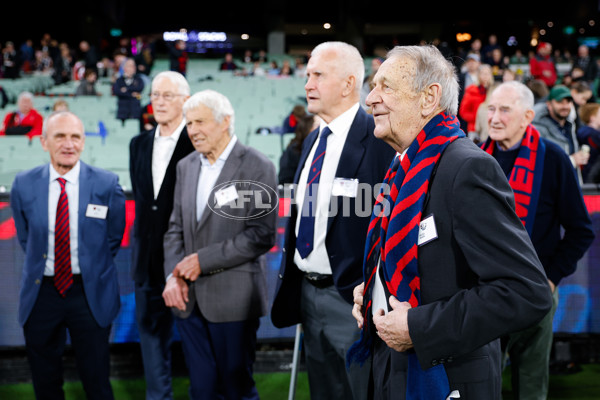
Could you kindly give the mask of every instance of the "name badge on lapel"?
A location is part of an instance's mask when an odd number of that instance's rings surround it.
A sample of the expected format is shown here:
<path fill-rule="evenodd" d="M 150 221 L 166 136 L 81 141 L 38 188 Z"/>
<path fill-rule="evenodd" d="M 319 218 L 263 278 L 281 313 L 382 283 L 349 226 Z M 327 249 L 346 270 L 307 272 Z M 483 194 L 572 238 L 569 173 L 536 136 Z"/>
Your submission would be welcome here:
<path fill-rule="evenodd" d="M 108 207 L 103 205 L 88 204 L 86 211 L 86 217 L 88 217 L 100 219 L 106 219 L 107 214 L 108 210 Z"/>
<path fill-rule="evenodd" d="M 359 183 L 358 179 L 340 178 L 335 178 L 333 183 L 332 190 L 332 196 L 341 196 L 355 198 L 357 195 L 358 187 L 358 183 Z"/>
<path fill-rule="evenodd" d="M 436 226 L 435 225 L 434 217 L 435 216 L 431 215 L 421 221 L 419 226 L 418 241 L 418 247 L 438 238 Z"/>
<path fill-rule="evenodd" d="M 228 203 L 229 203 L 238 199 L 238 194 L 236 189 L 234 185 L 232 185 L 215 192 L 215 199 L 219 207 L 221 207 Z"/>

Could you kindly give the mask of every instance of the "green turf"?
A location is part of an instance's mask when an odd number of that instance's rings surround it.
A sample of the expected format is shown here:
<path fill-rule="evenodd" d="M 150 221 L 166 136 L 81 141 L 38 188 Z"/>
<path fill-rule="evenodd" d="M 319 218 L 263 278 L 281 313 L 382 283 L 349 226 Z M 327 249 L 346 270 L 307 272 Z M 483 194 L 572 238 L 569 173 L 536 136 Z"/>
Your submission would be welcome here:
<path fill-rule="evenodd" d="M 263 373 L 254 375 L 257 387 L 261 400 L 278 400 L 287 399 L 289 391 L 290 373 Z M 127 379 L 111 381 L 116 400 L 145 400 L 145 381 L 141 379 Z M 0 400 L 35 400 L 31 384 L 27 383 L 0 385 Z M 173 381 L 174 400 L 189 400 L 188 392 L 189 382 L 188 378 L 176 377 Z M 64 388 L 67 400 L 76 400 L 85 399 L 85 394 L 80 382 L 66 382 Z M 305 372 L 300 372 L 297 381 L 296 400 L 306 400 L 310 398 L 308 392 L 308 380 Z"/>
<path fill-rule="evenodd" d="M 600 364 L 583 365 L 580 372 L 563 375 L 551 375 L 549 400 L 596 400 L 600 399 Z M 287 399 L 289 389 L 290 373 L 261 373 L 254 376 L 261 400 L 278 400 Z M 112 385 L 116 400 L 144 400 L 145 384 L 144 379 L 128 379 L 126 380 L 113 380 Z M 0 400 L 34 400 L 33 390 L 31 384 L 0 385 Z M 177 377 L 173 379 L 174 400 L 187 400 L 189 382 L 187 378 Z M 66 382 L 65 386 L 66 400 L 73 400 L 86 399 L 80 382 Z M 296 400 L 308 400 L 309 396 L 307 376 L 305 372 L 300 372 L 297 381 Z M 503 376 L 503 400 L 512 400 L 513 398 L 510 388 L 510 373 L 507 368 Z"/>

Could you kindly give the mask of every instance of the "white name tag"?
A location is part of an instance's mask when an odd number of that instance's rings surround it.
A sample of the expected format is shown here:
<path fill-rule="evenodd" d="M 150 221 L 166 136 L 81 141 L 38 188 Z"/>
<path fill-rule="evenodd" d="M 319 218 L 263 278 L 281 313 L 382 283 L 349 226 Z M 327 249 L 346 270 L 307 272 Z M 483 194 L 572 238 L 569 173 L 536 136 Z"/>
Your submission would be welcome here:
<path fill-rule="evenodd" d="M 350 197 L 354 198 L 357 196 L 358 186 L 358 179 L 339 178 L 335 178 L 333 183 L 332 190 L 332 196 L 339 196 Z"/>
<path fill-rule="evenodd" d="M 461 397 L 459 391 L 457 390 L 453 390 L 447 398 L 446 400 L 460 399 L 459 398 Z"/>
<path fill-rule="evenodd" d="M 215 198 L 217 203 L 220 207 L 230 202 L 234 201 L 238 199 L 238 194 L 236 189 L 234 185 L 232 185 L 215 192 Z"/>
<path fill-rule="evenodd" d="M 88 217 L 100 219 L 106 219 L 107 214 L 108 210 L 108 207 L 103 205 L 88 204 L 86 211 L 86 217 Z"/>
<path fill-rule="evenodd" d="M 420 246 L 425 244 L 433 240 L 438 238 L 435 224 L 433 215 L 430 216 L 424 219 L 420 222 L 419 228 L 418 245 Z"/>

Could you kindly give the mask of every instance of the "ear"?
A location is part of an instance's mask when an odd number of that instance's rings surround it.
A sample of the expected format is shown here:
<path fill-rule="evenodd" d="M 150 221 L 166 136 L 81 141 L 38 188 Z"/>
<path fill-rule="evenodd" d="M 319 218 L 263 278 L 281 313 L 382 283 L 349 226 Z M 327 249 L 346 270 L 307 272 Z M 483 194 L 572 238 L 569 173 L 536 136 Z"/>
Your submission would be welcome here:
<path fill-rule="evenodd" d="M 344 80 L 345 85 L 343 89 L 342 93 L 344 97 L 348 96 L 354 92 L 356 85 L 356 77 L 352 75 L 350 75 Z"/>
<path fill-rule="evenodd" d="M 427 117 L 433 114 L 438 112 L 439 105 L 441 97 L 442 91 L 441 85 L 438 83 L 433 83 L 428 86 L 421 94 L 421 112 L 423 117 Z"/>
<path fill-rule="evenodd" d="M 39 137 L 40 139 L 41 145 L 43 150 L 47 152 L 48 150 L 46 140 L 43 134 Z"/>
<path fill-rule="evenodd" d="M 533 120 L 535 116 L 535 112 L 533 109 L 529 109 L 525 111 L 525 117 L 527 121 L 527 125 L 529 125 Z"/>

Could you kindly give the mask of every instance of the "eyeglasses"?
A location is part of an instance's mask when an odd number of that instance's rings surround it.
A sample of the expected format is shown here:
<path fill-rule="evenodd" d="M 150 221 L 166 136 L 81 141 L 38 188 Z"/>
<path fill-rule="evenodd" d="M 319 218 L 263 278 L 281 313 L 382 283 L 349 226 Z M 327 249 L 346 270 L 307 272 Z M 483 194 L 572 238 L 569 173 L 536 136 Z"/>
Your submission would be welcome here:
<path fill-rule="evenodd" d="M 158 100 L 161 96 L 165 101 L 169 102 L 175 99 L 175 97 L 184 95 L 170 92 L 161 93 L 159 92 L 151 92 L 150 95 L 151 100 Z"/>

